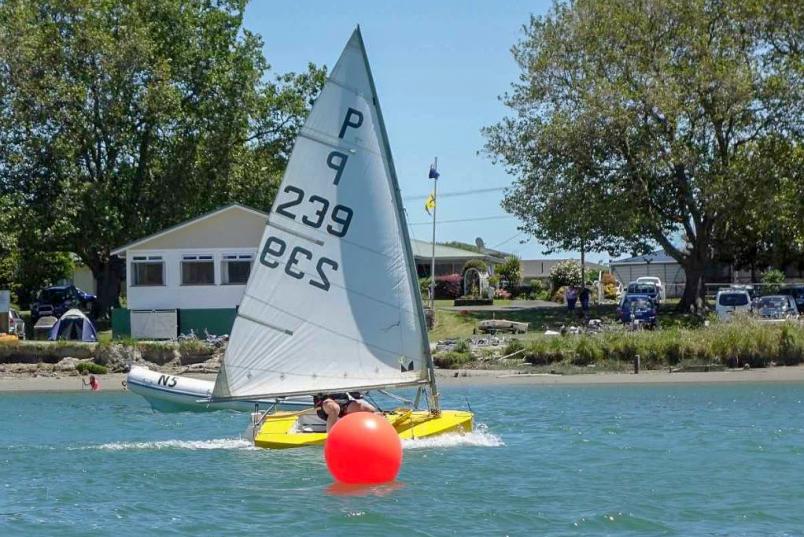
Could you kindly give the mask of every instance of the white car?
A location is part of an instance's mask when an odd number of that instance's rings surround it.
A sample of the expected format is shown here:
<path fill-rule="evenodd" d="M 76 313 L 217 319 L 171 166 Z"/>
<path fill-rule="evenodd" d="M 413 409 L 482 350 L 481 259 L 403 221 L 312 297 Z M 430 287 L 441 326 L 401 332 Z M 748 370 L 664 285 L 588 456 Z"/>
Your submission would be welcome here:
<path fill-rule="evenodd" d="M 666 299 L 665 290 L 662 283 L 660 278 L 656 277 L 644 276 L 636 279 L 636 282 L 643 283 L 651 283 L 655 285 L 659 293 L 659 298 L 662 302 Z"/>
<path fill-rule="evenodd" d="M 25 325 L 24 321 L 17 311 L 10 309 L 9 312 L 9 334 L 14 334 L 20 339 L 25 339 Z"/>
<path fill-rule="evenodd" d="M 736 313 L 742 313 L 747 314 L 751 312 L 752 308 L 752 301 L 748 291 L 744 289 L 727 288 L 729 289 L 722 289 L 717 293 L 715 309 L 719 319 L 722 321 L 727 321 Z"/>

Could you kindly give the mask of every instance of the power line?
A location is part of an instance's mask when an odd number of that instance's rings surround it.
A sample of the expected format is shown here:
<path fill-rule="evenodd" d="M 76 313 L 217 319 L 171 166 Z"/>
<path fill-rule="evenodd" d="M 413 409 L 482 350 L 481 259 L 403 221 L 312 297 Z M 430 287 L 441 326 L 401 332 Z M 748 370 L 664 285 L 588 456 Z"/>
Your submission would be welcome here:
<path fill-rule="evenodd" d="M 507 187 L 492 187 L 490 188 L 486 188 L 461 191 L 456 191 L 441 193 L 438 196 L 439 199 L 445 197 L 454 197 L 501 191 Z M 406 200 L 423 200 L 429 198 L 429 193 L 428 195 L 414 196 L 407 196 L 402 199 Z"/>
<path fill-rule="evenodd" d="M 524 233 L 525 232 L 521 231 L 516 234 L 505 240 L 499 243 L 498 243 L 490 248 L 495 249 L 505 244 L 518 237 Z"/>
<path fill-rule="evenodd" d="M 446 220 L 442 220 L 438 221 L 438 224 L 446 224 L 467 222 L 482 221 L 505 219 L 511 219 L 515 217 L 508 215 L 502 215 L 500 216 L 492 216 L 472 218 L 460 219 Z M 432 220 L 427 222 L 422 222 L 408 223 L 409 226 L 424 225 L 432 225 Z"/>

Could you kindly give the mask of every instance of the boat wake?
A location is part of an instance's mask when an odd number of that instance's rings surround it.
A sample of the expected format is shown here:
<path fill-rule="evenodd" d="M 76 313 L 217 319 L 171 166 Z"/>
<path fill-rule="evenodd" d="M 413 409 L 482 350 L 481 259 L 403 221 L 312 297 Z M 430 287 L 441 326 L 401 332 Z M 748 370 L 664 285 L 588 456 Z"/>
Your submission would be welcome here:
<path fill-rule="evenodd" d="M 485 428 L 478 427 L 475 431 L 467 434 L 447 434 L 425 438 L 408 440 L 403 440 L 403 449 L 445 448 L 469 446 L 478 447 L 501 447 L 505 445 L 501 437 L 488 432 Z"/>
<path fill-rule="evenodd" d="M 152 450 L 174 449 L 179 450 L 219 450 L 256 449 L 252 443 L 242 438 L 224 438 L 222 439 L 200 440 L 173 440 L 142 442 L 115 442 L 91 446 L 86 446 L 78 449 L 93 449 L 109 451 Z"/>

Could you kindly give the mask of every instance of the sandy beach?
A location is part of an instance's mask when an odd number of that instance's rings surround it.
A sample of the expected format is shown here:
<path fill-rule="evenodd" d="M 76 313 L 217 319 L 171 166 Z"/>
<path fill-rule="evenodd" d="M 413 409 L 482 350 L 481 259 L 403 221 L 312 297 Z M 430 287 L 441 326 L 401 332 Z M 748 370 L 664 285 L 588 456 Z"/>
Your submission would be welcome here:
<path fill-rule="evenodd" d="M 631 384 L 712 383 L 764 382 L 804 382 L 804 366 L 789 366 L 747 370 L 731 370 L 715 372 L 672 372 L 653 370 L 643 371 L 639 374 L 627 373 L 598 373 L 565 375 L 543 374 L 523 374 L 513 370 L 437 370 L 439 386 L 537 385 L 584 385 Z M 82 377 L 76 376 L 33 377 L 27 376 L 0 376 L 0 393 L 17 392 L 32 392 L 75 391 L 90 390 L 82 382 Z M 124 391 L 125 373 L 97 375 L 103 391 Z M 214 374 L 187 375 L 209 380 L 215 380 Z"/>

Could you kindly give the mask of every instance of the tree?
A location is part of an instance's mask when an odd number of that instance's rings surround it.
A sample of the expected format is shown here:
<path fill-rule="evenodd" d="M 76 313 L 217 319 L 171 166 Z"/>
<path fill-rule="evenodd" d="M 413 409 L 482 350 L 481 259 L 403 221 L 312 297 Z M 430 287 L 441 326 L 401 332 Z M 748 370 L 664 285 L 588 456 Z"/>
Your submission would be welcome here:
<path fill-rule="evenodd" d="M 505 258 L 504 262 L 495 267 L 495 272 L 499 275 L 502 280 L 506 280 L 508 283 L 507 285 L 510 291 L 520 284 L 521 276 L 521 263 L 519 258 L 513 255 Z"/>
<path fill-rule="evenodd" d="M 515 114 L 486 129 L 486 152 L 517 178 L 513 188 L 506 196 L 503 206 L 521 219 L 525 228 L 556 247 L 575 246 L 574 238 L 589 233 L 591 249 L 606 249 L 613 255 L 624 250 L 640 250 L 654 241 L 683 266 L 687 283 L 680 307 L 685 308 L 703 296 L 703 271 L 715 256 L 714 245 L 725 229 L 750 216 L 745 209 L 762 196 L 778 196 L 787 184 L 801 184 L 801 168 L 793 170 L 783 164 L 799 146 L 804 125 L 802 56 L 804 25 L 796 2 L 747 0 L 662 0 L 640 3 L 624 0 L 580 0 L 556 4 L 546 17 L 532 17 L 521 40 L 512 51 L 523 72 L 504 101 Z M 585 217 L 579 218 L 577 208 L 582 198 Z"/>
<path fill-rule="evenodd" d="M 73 251 L 92 271 L 98 283 L 99 302 L 103 310 L 116 303 L 123 275 L 122 261 L 109 255 L 113 248 L 233 200 L 267 209 L 275 193 L 295 135 L 324 79 L 324 71 L 311 65 L 306 73 L 264 80 L 269 67 L 262 53 L 262 39 L 242 27 L 245 0 L 220 0 L 216 2 L 181 0 L 115 2 L 111 0 L 9 0 L 0 3 L 0 192 L 16 192 L 23 201 L 24 223 L 36 229 L 36 249 Z"/>
<path fill-rule="evenodd" d="M 555 264 L 551 269 L 549 276 L 554 291 L 565 286 L 581 286 L 583 283 L 581 267 L 579 263 L 573 260 L 565 260 Z"/>

